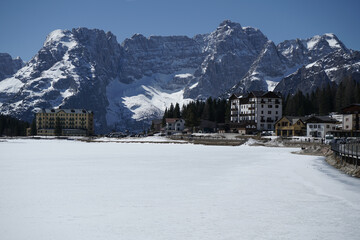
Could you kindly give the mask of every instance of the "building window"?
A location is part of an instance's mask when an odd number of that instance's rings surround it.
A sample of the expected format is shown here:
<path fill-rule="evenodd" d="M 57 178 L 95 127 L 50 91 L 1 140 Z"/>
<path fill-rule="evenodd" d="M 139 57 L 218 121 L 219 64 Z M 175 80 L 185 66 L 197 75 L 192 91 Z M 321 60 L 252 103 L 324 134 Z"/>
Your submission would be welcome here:
<path fill-rule="evenodd" d="M 271 111 L 268 111 L 268 114 L 271 114 Z"/>
<path fill-rule="evenodd" d="M 276 111 L 276 114 L 278 114 L 278 111 Z"/>
<path fill-rule="evenodd" d="M 261 114 L 263 114 L 263 111 L 261 111 Z"/>
<path fill-rule="evenodd" d="M 272 105 L 268 105 L 268 108 L 272 108 Z"/>
<path fill-rule="evenodd" d="M 279 105 L 275 105 L 275 108 L 279 108 Z"/>

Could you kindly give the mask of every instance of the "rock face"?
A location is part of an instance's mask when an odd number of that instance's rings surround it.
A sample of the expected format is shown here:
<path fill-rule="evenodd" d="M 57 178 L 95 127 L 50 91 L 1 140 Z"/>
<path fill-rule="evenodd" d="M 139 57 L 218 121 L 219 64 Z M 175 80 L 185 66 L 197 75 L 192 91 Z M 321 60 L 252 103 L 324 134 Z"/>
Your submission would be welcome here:
<path fill-rule="evenodd" d="M 317 36 L 304 40 L 297 39 L 295 40 L 287 40 L 277 45 L 270 41 L 265 45 L 261 53 L 251 67 L 244 78 L 230 90 L 233 92 L 243 92 L 246 90 L 273 90 L 284 77 L 293 73 L 303 66 L 316 61 L 336 51 L 340 50 L 345 54 L 349 53 L 349 51 L 338 39 L 334 34 L 325 34 L 321 36 Z M 276 88 L 276 90 L 280 90 L 280 88 Z M 293 93 L 290 90 L 289 93 Z"/>
<path fill-rule="evenodd" d="M 22 67 L 23 67 L 24 63 L 20 57 L 18 57 L 14 59 L 7 53 L 0 53 L 0 81 L 6 78 L 11 76 L 15 73 Z"/>
<path fill-rule="evenodd" d="M 15 65 L 10 56 L 0 57 L 0 72 L 5 78 L 0 83 L 0 111 L 30 121 L 35 111 L 40 108 L 62 107 L 67 108 L 86 108 L 94 111 L 96 132 L 100 133 L 112 130 L 141 130 L 147 127 L 151 119 L 161 116 L 165 108 L 176 102 L 183 104 L 195 99 L 223 96 L 235 92 L 245 92 L 251 90 L 278 90 L 290 94 L 314 80 L 313 87 L 326 81 L 341 81 L 341 77 L 349 73 L 356 73 L 358 69 L 358 53 L 347 49 L 332 33 L 303 40 L 298 39 L 286 41 L 276 45 L 262 34 L 260 30 L 224 20 L 214 32 L 195 36 L 191 38 L 184 36 L 172 36 L 166 37 L 156 36 L 146 37 L 136 34 L 119 45 L 114 34 L 102 30 L 81 28 L 70 30 L 56 30 L 48 35 L 42 48 L 25 66 Z M 321 66 L 323 70 L 317 70 L 316 66 Z M 335 71 L 335 66 L 342 70 Z"/>
<path fill-rule="evenodd" d="M 292 74 L 282 79 L 275 89 L 275 91 L 280 91 L 285 95 L 295 93 L 300 90 L 305 94 L 314 91 L 319 87 L 323 87 L 332 82 L 338 84 L 346 77 L 350 76 L 357 81 L 360 81 L 360 52 L 356 51 L 344 51 L 340 49 L 339 50 L 328 55 L 312 63 L 302 67 Z"/>

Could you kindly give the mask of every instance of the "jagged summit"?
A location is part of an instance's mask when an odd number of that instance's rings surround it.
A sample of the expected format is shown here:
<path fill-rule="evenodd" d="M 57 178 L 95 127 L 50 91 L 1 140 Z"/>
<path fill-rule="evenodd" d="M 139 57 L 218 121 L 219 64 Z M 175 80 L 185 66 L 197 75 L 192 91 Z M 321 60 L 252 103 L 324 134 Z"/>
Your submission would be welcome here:
<path fill-rule="evenodd" d="M 230 20 L 225 20 L 219 25 L 218 29 L 221 28 L 237 28 L 241 29 L 242 28 L 240 24 L 241 23 L 237 23 Z"/>
<path fill-rule="evenodd" d="M 17 57 L 13 59 L 10 54 L 6 53 L 0 53 L 0 81 L 16 73 L 20 68 L 24 66 L 25 63 L 23 61 L 20 57 Z"/>
<path fill-rule="evenodd" d="M 195 99 L 204 99 L 208 97 L 226 96 L 232 92 L 263 91 L 276 89 L 288 93 L 311 83 L 311 90 L 323 81 L 312 81 L 320 76 L 322 80 L 338 82 L 344 75 L 358 73 L 358 52 L 349 51 L 334 34 L 325 34 L 306 39 L 287 40 L 276 45 L 258 29 L 250 27 L 243 27 L 238 23 L 225 19 L 213 32 L 192 37 L 182 36 L 154 36 L 146 37 L 141 34 L 136 34 L 119 44 L 114 34 L 97 29 L 77 28 L 70 30 L 55 30 L 47 36 L 43 46 L 39 51 L 26 65 L 19 59 L 13 59 L 7 54 L 0 54 L 0 109 L 2 113 L 11 114 L 26 120 L 31 120 L 36 109 L 61 107 L 93 109 L 95 118 L 95 128 L 98 133 L 112 130 L 141 129 L 153 119 L 161 116 L 165 108 L 176 102 L 181 105 Z"/>

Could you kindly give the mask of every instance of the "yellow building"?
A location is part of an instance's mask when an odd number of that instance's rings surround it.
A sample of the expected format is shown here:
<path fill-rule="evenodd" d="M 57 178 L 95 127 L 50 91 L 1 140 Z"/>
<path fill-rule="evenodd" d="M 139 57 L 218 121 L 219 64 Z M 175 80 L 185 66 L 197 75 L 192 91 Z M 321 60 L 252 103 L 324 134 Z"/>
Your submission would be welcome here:
<path fill-rule="evenodd" d="M 278 120 L 275 124 L 275 132 L 277 136 L 287 137 L 296 136 L 306 136 L 306 117 L 305 117 L 284 116 L 282 118 Z"/>
<path fill-rule="evenodd" d="M 57 127 L 61 128 L 62 134 L 60 135 L 67 136 L 86 136 L 94 134 L 94 129 L 93 112 L 83 109 L 42 109 L 36 113 L 36 119 L 37 133 L 38 135 L 53 136 L 55 135 L 55 128 Z"/>

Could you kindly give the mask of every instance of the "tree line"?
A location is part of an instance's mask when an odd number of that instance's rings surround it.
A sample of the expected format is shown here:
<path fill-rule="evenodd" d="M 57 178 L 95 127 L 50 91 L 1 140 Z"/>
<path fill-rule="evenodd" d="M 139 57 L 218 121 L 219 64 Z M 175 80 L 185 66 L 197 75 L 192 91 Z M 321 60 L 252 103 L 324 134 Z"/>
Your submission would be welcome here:
<path fill-rule="evenodd" d="M 338 86 L 334 83 L 321 87 L 317 88 L 317 90 L 311 93 L 304 94 L 300 91 L 293 95 L 289 95 L 284 99 L 283 103 L 283 115 L 298 116 L 303 116 L 313 114 L 326 115 L 332 112 L 340 112 L 341 109 L 351 104 L 356 103 L 360 103 L 360 83 L 356 82 L 353 78 L 347 76 Z"/>
<path fill-rule="evenodd" d="M 28 122 L 19 120 L 13 117 L 6 115 L 4 115 L 0 114 L 0 136 L 26 136 L 26 129 L 30 127 L 30 125 Z"/>
<path fill-rule="evenodd" d="M 201 121 L 205 120 L 210 121 L 217 123 L 224 123 L 230 119 L 230 103 L 225 99 L 214 99 L 210 97 L 206 101 L 196 100 L 198 101 L 193 101 L 185 105 L 183 105 L 181 109 L 178 103 L 174 104 L 176 105 L 171 104 L 170 107 L 165 110 L 163 117 L 163 125 L 165 125 L 165 118 L 184 118 L 186 127 L 194 127 L 200 125 Z"/>

